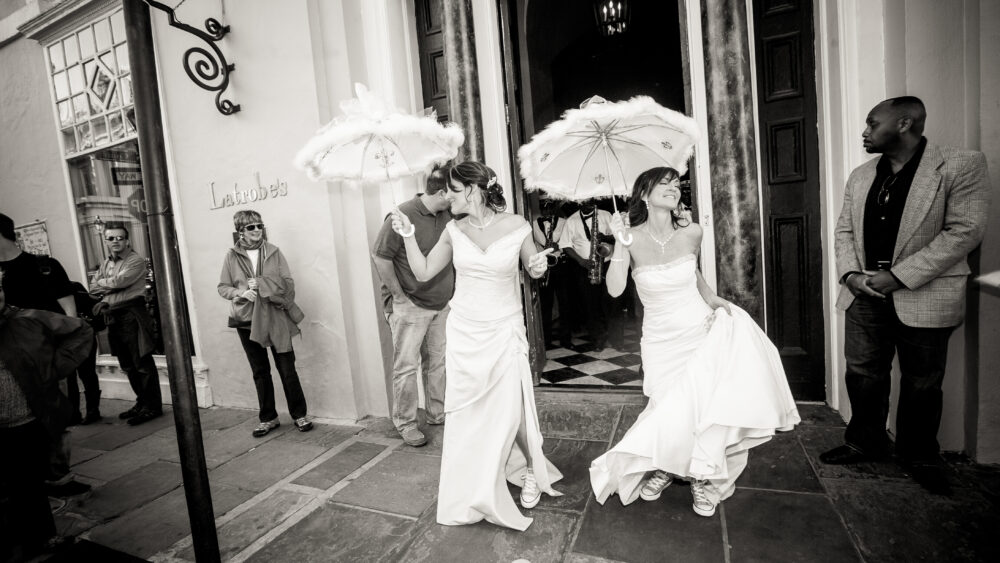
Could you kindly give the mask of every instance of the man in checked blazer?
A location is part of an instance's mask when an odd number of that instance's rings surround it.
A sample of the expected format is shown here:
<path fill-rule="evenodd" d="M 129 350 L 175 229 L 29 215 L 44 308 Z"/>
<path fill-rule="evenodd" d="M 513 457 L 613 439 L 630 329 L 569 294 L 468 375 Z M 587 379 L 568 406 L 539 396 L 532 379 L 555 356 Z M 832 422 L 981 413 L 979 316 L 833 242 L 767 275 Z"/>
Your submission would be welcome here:
<path fill-rule="evenodd" d="M 894 451 L 901 464 L 928 490 L 942 495 L 951 492 L 941 466 L 937 437 L 942 411 L 942 388 L 949 336 L 964 319 L 966 283 L 970 270 L 966 258 L 983 240 L 992 192 L 984 154 L 930 143 L 922 136 L 927 112 L 918 97 L 906 96 L 880 102 L 867 116 L 863 145 L 868 153 L 883 155 L 854 169 L 847 182 L 844 204 L 835 230 L 835 252 L 841 287 L 837 304 L 846 311 L 845 333 L 846 381 L 852 412 L 843 445 L 820 455 L 821 461 L 834 465 L 887 458 L 889 450 L 886 422 L 889 411 L 890 375 L 893 356 L 898 354 L 901 376 Z"/>

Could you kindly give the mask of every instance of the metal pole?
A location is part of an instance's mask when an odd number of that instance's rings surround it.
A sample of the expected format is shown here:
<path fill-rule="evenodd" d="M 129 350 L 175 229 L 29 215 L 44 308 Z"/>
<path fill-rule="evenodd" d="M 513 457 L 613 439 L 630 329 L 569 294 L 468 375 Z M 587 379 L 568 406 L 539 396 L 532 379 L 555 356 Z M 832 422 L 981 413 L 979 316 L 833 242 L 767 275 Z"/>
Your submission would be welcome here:
<path fill-rule="evenodd" d="M 123 7 L 130 64 L 133 76 L 134 101 L 143 184 L 146 193 L 147 213 L 164 345 L 167 358 L 170 387 L 182 473 L 196 560 L 200 562 L 220 562 L 220 555 L 200 425 L 191 359 L 191 337 L 186 312 L 184 291 L 169 191 L 160 103 L 149 8 L 142 0 L 123 0 Z"/>

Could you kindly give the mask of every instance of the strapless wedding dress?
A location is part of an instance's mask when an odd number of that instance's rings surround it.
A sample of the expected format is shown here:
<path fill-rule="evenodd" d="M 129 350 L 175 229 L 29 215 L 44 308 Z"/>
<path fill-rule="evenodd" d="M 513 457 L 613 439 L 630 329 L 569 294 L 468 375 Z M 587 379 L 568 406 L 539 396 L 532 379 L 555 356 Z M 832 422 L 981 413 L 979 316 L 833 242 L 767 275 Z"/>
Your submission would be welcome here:
<path fill-rule="evenodd" d="M 497 240 L 485 249 L 480 248 L 452 221 L 446 226 L 452 240 L 456 285 L 447 321 L 445 423 L 437 513 L 437 523 L 448 525 L 470 524 L 482 520 L 524 531 L 533 521 L 520 513 L 506 485 L 506 480 L 520 487 L 526 467 L 526 457 L 514 441 L 523 413 L 534 474 L 541 491 L 553 496 L 561 495 L 551 487 L 563 475 L 544 457 L 533 391 L 519 280 L 519 252 L 524 239 L 531 236 L 531 227 L 525 224 Z"/>
<path fill-rule="evenodd" d="M 636 499 L 646 473 L 656 468 L 686 479 L 708 480 L 707 494 L 716 503 L 732 495 L 737 478 L 746 466 L 748 450 L 769 440 L 777 430 L 789 430 L 800 421 L 776 348 L 748 314 L 733 304 L 731 316 L 723 309 L 712 310 L 697 291 L 695 255 L 687 255 L 666 264 L 635 268 L 633 274 L 639 296 L 645 308 L 641 346 L 644 374 L 643 391 L 649 398 L 648 405 L 620 442 L 590 465 L 591 483 L 597 499 L 602 503 L 615 492 L 625 505 Z"/>

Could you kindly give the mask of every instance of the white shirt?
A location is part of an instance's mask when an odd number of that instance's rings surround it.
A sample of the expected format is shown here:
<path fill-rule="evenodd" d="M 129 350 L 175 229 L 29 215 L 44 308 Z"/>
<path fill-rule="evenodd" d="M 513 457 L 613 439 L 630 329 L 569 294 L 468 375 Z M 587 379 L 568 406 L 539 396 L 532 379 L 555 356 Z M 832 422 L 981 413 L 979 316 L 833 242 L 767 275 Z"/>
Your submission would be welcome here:
<path fill-rule="evenodd" d="M 586 259 L 590 256 L 591 245 L 586 233 L 590 228 L 593 217 L 587 218 L 586 230 L 580 213 L 578 210 L 566 220 L 565 226 L 559 239 L 559 245 L 561 249 L 572 248 L 582 258 Z M 610 234 L 610 221 L 611 215 L 607 210 L 597 209 L 599 233 Z"/>
<path fill-rule="evenodd" d="M 255 277 L 258 270 L 258 264 L 260 252 L 260 248 L 255 249 L 246 249 L 247 254 L 250 259 L 252 266 L 252 272 Z"/>
<path fill-rule="evenodd" d="M 552 230 L 551 239 L 558 244 L 560 242 L 562 233 L 566 224 L 566 219 L 561 217 L 554 217 L 555 222 L 555 226 Z M 537 218 L 531 222 L 535 241 L 540 247 L 545 245 L 545 233 L 538 223 L 538 219 Z"/>

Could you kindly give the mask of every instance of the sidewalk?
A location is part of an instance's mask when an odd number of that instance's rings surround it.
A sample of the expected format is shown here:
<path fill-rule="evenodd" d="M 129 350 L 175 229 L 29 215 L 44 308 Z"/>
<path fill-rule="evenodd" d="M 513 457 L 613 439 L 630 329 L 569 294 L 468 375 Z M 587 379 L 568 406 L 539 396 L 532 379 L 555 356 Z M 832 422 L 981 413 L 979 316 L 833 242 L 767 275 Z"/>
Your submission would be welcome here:
<path fill-rule="evenodd" d="M 603 562 L 696 561 L 1000 561 L 1000 467 L 976 465 L 955 457 L 949 463 L 954 495 L 946 499 L 928 494 L 891 463 L 841 467 L 821 466 L 817 454 L 840 443 L 844 424 L 833 410 L 821 405 L 800 404 L 803 424 L 754 450 L 734 496 L 722 504 L 712 519 L 693 514 L 688 486 L 674 483 L 656 503 L 639 501 L 625 508 L 615 496 L 603 506 L 595 501 L 589 487 L 588 464 L 623 434 L 642 409 L 642 396 L 539 392 L 537 398 L 547 454 L 566 476 L 556 487 L 566 495 L 556 498 L 546 497 L 530 512 L 536 521 L 523 534 L 488 524 L 446 528 L 435 523 L 442 427 L 422 428 L 431 441 L 423 448 L 405 447 L 387 419 L 372 419 L 359 426 L 317 425 L 312 432 L 298 433 L 285 416 L 282 426 L 260 440 L 251 437 L 256 412 L 215 408 L 200 411 L 222 560 L 263 562 L 510 561 L 593 563 Z M 78 479 L 94 485 L 94 491 L 59 508 L 56 521 L 61 532 L 144 559 L 167 562 L 194 561 L 171 412 L 147 424 L 131 427 L 116 418 L 130 404 L 120 401 L 102 401 L 103 424 L 73 427 L 73 455 Z"/>

